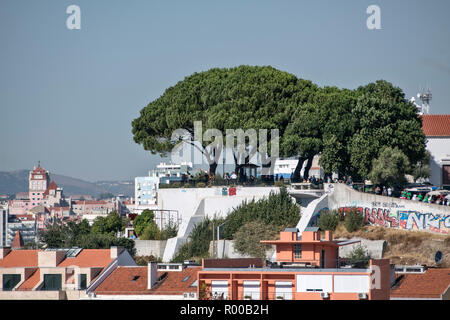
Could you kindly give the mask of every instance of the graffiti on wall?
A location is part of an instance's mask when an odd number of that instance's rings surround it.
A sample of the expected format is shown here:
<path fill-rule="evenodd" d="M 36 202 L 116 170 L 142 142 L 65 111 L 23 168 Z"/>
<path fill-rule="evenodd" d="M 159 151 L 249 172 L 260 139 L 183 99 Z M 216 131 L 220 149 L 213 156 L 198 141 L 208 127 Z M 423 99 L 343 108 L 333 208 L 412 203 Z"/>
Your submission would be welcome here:
<path fill-rule="evenodd" d="M 425 213 L 398 207 L 390 206 L 386 205 L 380 206 L 381 203 L 372 203 L 371 207 L 362 206 L 342 207 L 338 210 L 342 214 L 344 214 L 350 210 L 355 208 L 364 215 L 365 224 L 396 228 L 407 230 L 416 230 L 429 231 L 446 234 L 450 234 L 450 215 L 446 215 L 437 213 Z"/>

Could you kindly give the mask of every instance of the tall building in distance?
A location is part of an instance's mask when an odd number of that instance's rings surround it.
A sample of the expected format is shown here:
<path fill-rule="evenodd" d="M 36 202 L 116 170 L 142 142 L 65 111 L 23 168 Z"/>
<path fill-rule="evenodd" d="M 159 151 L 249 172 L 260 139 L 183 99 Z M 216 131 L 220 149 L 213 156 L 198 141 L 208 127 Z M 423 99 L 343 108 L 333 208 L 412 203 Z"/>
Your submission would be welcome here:
<path fill-rule="evenodd" d="M 30 209 L 38 205 L 41 205 L 44 197 L 44 193 L 46 192 L 47 188 L 50 183 L 50 179 L 49 172 L 41 168 L 39 163 L 37 167 L 30 171 L 29 178 L 29 200 L 30 204 L 29 207 Z"/>

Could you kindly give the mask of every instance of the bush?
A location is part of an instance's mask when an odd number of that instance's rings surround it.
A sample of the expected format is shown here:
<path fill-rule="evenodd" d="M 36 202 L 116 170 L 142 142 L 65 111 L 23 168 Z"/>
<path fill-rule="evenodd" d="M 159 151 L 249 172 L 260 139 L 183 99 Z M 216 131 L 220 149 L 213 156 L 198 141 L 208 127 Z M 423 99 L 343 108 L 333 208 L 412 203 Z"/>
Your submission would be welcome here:
<path fill-rule="evenodd" d="M 261 258 L 266 258 L 266 250 L 271 246 L 261 243 L 260 240 L 271 240 L 276 239 L 277 235 L 281 231 L 279 227 L 278 228 L 270 224 L 266 224 L 260 221 L 254 221 L 246 224 L 241 227 L 233 236 L 234 240 L 234 247 L 236 251 L 242 254 L 247 255 L 254 257 Z"/>
<path fill-rule="evenodd" d="M 284 187 L 285 185 L 283 181 L 275 181 L 274 186 L 277 187 Z"/>
<path fill-rule="evenodd" d="M 327 230 L 335 231 L 338 225 L 340 218 L 339 212 L 335 210 L 331 211 L 325 211 L 320 214 L 318 221 L 318 225 L 320 229 L 324 231 Z"/>
<path fill-rule="evenodd" d="M 370 256 L 366 250 L 360 245 L 356 247 L 350 253 L 348 257 L 351 264 L 358 268 L 365 268 L 369 265 Z"/>
<path fill-rule="evenodd" d="M 296 226 L 300 218 L 300 208 L 292 200 L 285 187 L 281 188 L 279 193 L 271 192 L 268 198 L 264 198 L 257 201 L 253 200 L 249 202 L 245 202 L 235 208 L 226 218 L 226 222 L 222 230 L 221 234 L 223 238 L 231 240 L 240 227 L 249 222 L 256 221 L 261 221 L 265 224 L 277 226 L 292 227 Z"/>
<path fill-rule="evenodd" d="M 176 188 L 180 188 L 181 187 L 181 183 L 177 182 L 176 182 L 172 184 L 171 183 L 171 187 Z"/>
<path fill-rule="evenodd" d="M 364 218 L 362 212 L 359 212 L 356 208 L 352 208 L 352 209 L 345 213 L 345 217 L 344 224 L 348 232 L 353 232 L 358 230 L 364 226 Z"/>
<path fill-rule="evenodd" d="M 202 182 L 198 182 L 197 184 L 196 182 L 196 187 L 199 188 L 205 188 L 206 187 L 206 183 Z"/>

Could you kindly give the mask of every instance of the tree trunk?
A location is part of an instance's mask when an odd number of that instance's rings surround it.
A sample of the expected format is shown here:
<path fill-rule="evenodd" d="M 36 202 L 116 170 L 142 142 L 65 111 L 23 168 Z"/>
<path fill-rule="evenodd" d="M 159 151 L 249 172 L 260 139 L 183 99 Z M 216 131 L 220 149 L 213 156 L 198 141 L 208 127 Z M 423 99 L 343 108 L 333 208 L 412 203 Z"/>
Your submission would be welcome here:
<path fill-rule="evenodd" d="M 209 167 L 209 174 L 212 176 L 214 176 L 217 168 L 218 164 L 214 162 L 215 163 L 210 164 Z"/>

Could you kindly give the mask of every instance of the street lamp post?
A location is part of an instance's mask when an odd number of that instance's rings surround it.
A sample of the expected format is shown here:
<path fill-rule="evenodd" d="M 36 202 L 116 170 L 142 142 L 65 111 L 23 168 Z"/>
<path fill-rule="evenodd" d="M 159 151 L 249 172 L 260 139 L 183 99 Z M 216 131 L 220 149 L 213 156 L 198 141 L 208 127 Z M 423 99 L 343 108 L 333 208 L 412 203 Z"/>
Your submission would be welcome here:
<path fill-rule="evenodd" d="M 220 237 L 220 228 L 227 222 L 225 222 L 221 224 L 217 227 L 217 254 L 218 256 L 219 247 L 218 249 Z M 217 256 L 216 257 L 217 259 Z"/>

